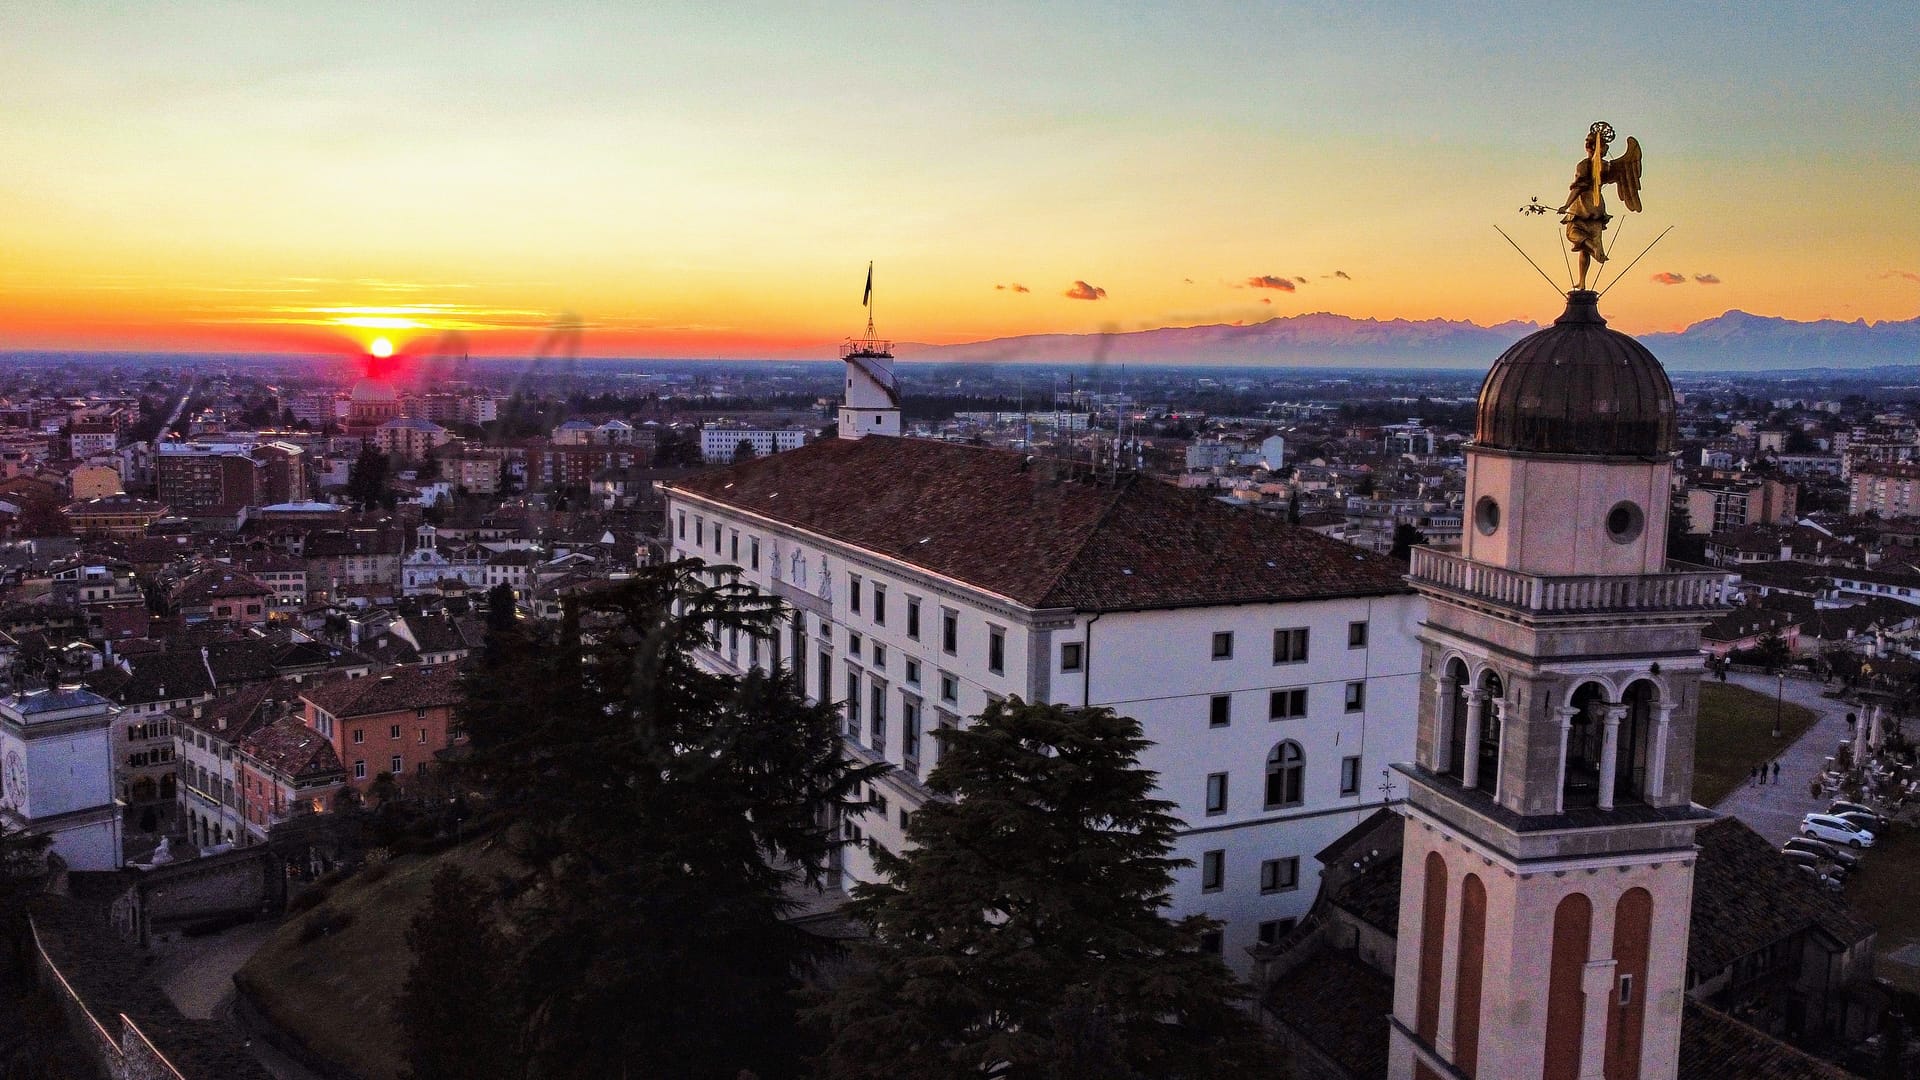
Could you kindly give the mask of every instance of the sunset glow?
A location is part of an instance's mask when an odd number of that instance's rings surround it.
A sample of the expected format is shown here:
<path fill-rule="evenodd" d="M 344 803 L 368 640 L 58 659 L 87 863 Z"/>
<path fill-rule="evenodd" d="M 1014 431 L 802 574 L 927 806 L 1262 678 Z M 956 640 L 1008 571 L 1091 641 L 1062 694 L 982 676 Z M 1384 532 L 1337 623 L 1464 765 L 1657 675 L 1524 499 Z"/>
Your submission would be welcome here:
<path fill-rule="evenodd" d="M 394 351 L 393 346 L 386 337 L 374 338 L 368 349 L 373 357 L 384 359 L 392 356 Z"/>
<path fill-rule="evenodd" d="M 7 8 L 0 10 L 0 99 L 8 102 L 9 171 L 0 200 L 0 349 L 328 350 L 386 331 L 397 352 L 457 331 L 476 353 L 525 354 L 560 324 L 577 325 L 586 355 L 829 357 L 834 342 L 862 327 L 861 276 L 873 260 L 878 329 L 906 343 L 1236 322 L 1327 310 L 1362 318 L 1545 319 L 1557 308 L 1546 286 L 1492 229 L 1505 227 L 1551 277 L 1563 274 L 1557 225 L 1515 212 L 1528 198 L 1561 199 L 1588 121 L 1605 117 L 1646 147 L 1645 212 L 1618 228 L 1609 319 L 1626 331 L 1671 330 L 1734 308 L 1793 319 L 1908 319 L 1920 312 L 1920 217 L 1886 207 L 1920 169 L 1911 63 L 1920 32 L 1905 7 L 1773 8 L 1748 20 L 1707 8 L 1592 19 L 1590 6 L 1547 4 L 1478 17 L 1447 8 L 1037 7 L 959 18 L 939 8 L 831 10 L 553 4 L 475 19 L 451 3 L 365 9 L 286 3 Z M 1630 273 L 1624 265 L 1669 224 L 1674 231 Z"/>

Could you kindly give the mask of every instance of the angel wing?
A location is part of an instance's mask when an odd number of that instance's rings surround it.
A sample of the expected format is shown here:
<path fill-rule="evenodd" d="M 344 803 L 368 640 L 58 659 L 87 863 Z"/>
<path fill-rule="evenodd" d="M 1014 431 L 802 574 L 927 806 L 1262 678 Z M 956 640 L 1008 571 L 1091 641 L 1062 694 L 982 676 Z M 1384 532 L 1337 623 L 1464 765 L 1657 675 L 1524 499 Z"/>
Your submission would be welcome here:
<path fill-rule="evenodd" d="M 1642 209 L 1640 194 L 1642 167 L 1641 146 L 1634 137 L 1627 137 L 1625 150 L 1619 155 L 1605 163 L 1602 176 L 1603 183 L 1614 183 L 1619 198 L 1629 211 L 1638 212 Z"/>

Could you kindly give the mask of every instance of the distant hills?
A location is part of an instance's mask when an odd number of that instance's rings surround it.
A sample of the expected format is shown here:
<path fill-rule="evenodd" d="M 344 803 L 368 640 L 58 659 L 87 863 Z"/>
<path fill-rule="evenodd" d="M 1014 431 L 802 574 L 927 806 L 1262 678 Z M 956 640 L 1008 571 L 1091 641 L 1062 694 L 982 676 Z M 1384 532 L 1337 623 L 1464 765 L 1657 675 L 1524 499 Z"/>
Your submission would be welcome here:
<path fill-rule="evenodd" d="M 1455 320 L 1358 319 L 1327 313 L 1310 313 L 1245 325 L 1222 324 L 1099 334 L 1049 334 L 1012 337 L 955 345 L 898 344 L 893 351 L 903 360 L 952 362 L 1023 361 L 1060 364 L 1091 363 L 1187 364 L 1199 366 L 1264 365 L 1409 368 L 1483 367 L 1515 341 L 1540 327 L 1535 323 L 1511 322 L 1490 326 Z M 1678 333 L 1652 333 L 1638 336 L 1671 369 L 1716 371 L 1797 368 L 1851 369 L 1920 364 L 1920 318 L 1874 324 L 1825 320 L 1802 322 L 1734 311 L 1695 324 Z"/>

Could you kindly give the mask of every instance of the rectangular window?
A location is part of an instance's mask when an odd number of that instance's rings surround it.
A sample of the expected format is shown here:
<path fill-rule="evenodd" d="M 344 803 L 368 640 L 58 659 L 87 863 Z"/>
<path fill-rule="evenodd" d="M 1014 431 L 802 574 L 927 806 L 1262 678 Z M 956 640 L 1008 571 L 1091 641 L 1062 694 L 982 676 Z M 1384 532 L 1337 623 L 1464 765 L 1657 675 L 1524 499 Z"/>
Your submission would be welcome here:
<path fill-rule="evenodd" d="M 685 539 L 687 534 L 686 523 L 686 513 L 682 511 L 677 514 L 677 534 L 679 539 Z"/>
<path fill-rule="evenodd" d="M 830 670 L 832 657 L 830 652 L 823 650 L 818 654 L 818 701 L 823 703 L 831 701 L 831 677 Z"/>
<path fill-rule="evenodd" d="M 1261 946 L 1274 946 L 1295 928 L 1298 919 L 1292 918 L 1281 919 L 1264 921 L 1258 924 L 1258 941 Z"/>
<path fill-rule="evenodd" d="M 920 755 L 921 735 L 921 709 L 918 700 L 907 696 L 903 696 L 902 715 L 902 747 L 903 759 L 910 769 L 917 767 Z"/>
<path fill-rule="evenodd" d="M 849 575 L 849 586 L 848 591 L 850 612 L 859 615 L 862 611 L 862 579 L 856 575 Z"/>
<path fill-rule="evenodd" d="M 367 776 L 367 769 L 365 760 L 356 760 L 353 767 L 355 779 L 365 779 Z"/>
<path fill-rule="evenodd" d="M 417 742 L 421 744 L 427 743 L 428 739 L 428 731 L 425 727 L 417 729 Z"/>
<path fill-rule="evenodd" d="M 1081 642 L 1063 642 L 1061 646 L 1061 672 L 1078 672 L 1082 670 L 1084 659 L 1083 650 L 1085 645 Z"/>
<path fill-rule="evenodd" d="M 1619 1004 L 1625 1006 L 1632 1004 L 1633 996 L 1633 976 L 1629 974 L 1620 975 Z"/>
<path fill-rule="evenodd" d="M 1307 628 L 1287 628 L 1275 630 L 1273 634 L 1273 664 L 1302 663 L 1308 659 L 1309 632 Z"/>
<path fill-rule="evenodd" d="M 943 671 L 939 674 L 940 697 L 943 702 L 957 705 L 958 699 L 958 684 L 957 677 L 950 673 Z"/>
<path fill-rule="evenodd" d="M 906 633 L 910 639 L 918 640 L 920 636 L 920 600 L 910 596 L 907 600 L 906 613 Z"/>
<path fill-rule="evenodd" d="M 1228 773 L 1212 773 L 1206 777 L 1205 811 L 1207 815 L 1225 814 L 1227 807 L 1228 781 Z"/>
<path fill-rule="evenodd" d="M 957 654 L 958 628 L 958 612 L 943 609 L 942 616 L 942 646 L 943 652 L 949 655 Z"/>
<path fill-rule="evenodd" d="M 1004 631 L 998 628 L 990 628 L 989 632 L 988 655 L 988 667 L 990 672 L 997 675 L 1005 673 L 1005 638 Z"/>
<path fill-rule="evenodd" d="M 1212 635 L 1211 646 L 1211 659 L 1216 660 L 1232 659 L 1233 651 L 1233 632 L 1217 632 Z"/>
<path fill-rule="evenodd" d="M 887 732 L 885 702 L 885 685 L 877 682 L 870 687 L 871 713 L 869 717 L 869 730 L 871 738 L 871 746 L 877 754 L 884 756 L 886 752 L 886 738 Z"/>
<path fill-rule="evenodd" d="M 861 698 L 862 680 L 860 670 L 849 665 L 846 675 L 845 711 L 849 724 L 849 733 L 858 736 L 861 713 Z"/>
<path fill-rule="evenodd" d="M 737 564 L 739 560 L 739 535 L 736 530 L 730 533 L 730 559 Z"/>
<path fill-rule="evenodd" d="M 1218 929 L 1203 931 L 1199 938 L 1199 951 L 1205 955 L 1220 956 L 1223 952 L 1223 932 Z"/>
<path fill-rule="evenodd" d="M 1344 796 L 1358 795 L 1360 788 L 1360 776 L 1361 758 L 1357 756 L 1343 757 L 1341 764 L 1341 773 L 1340 794 Z"/>
<path fill-rule="evenodd" d="M 849 631 L 847 636 L 849 655 L 856 658 L 861 656 L 863 651 L 863 642 L 860 635 Z"/>
<path fill-rule="evenodd" d="M 756 571 L 760 570 L 760 543 L 757 537 L 755 538 L 750 538 L 750 568 Z"/>
<path fill-rule="evenodd" d="M 1262 893 L 1273 893 L 1293 890 L 1298 887 L 1298 867 L 1299 861 L 1296 856 L 1262 861 L 1260 872 L 1260 888 Z"/>
<path fill-rule="evenodd" d="M 1349 713 L 1363 711 L 1365 707 L 1365 693 L 1366 685 L 1363 681 L 1347 682 L 1345 689 L 1345 711 Z"/>
<path fill-rule="evenodd" d="M 1274 720 L 1299 718 L 1307 716 L 1307 688 L 1301 687 L 1275 690 L 1270 693 L 1270 719 Z"/>
<path fill-rule="evenodd" d="M 872 584 L 872 619 L 876 625 L 885 625 L 886 617 L 886 588 L 877 582 Z"/>
<path fill-rule="evenodd" d="M 695 516 L 695 534 L 696 546 L 700 547 L 704 550 L 704 519 L 699 516 Z"/>
<path fill-rule="evenodd" d="M 1368 644 L 1368 621 L 1356 621 L 1349 624 L 1348 645 L 1349 649 L 1357 649 L 1366 648 Z"/>
<path fill-rule="evenodd" d="M 364 743 L 364 729 L 360 728 L 352 729 L 351 741 L 355 744 L 360 744 Z"/>
<path fill-rule="evenodd" d="M 886 665 L 887 653 L 884 645 L 877 641 L 873 645 L 871 651 L 871 666 L 877 669 L 884 669 Z"/>
<path fill-rule="evenodd" d="M 1223 890 L 1225 873 L 1225 849 L 1217 849 L 1204 852 L 1202 860 L 1202 892 L 1217 892 Z"/>
<path fill-rule="evenodd" d="M 905 661 L 905 681 L 910 685 L 919 686 L 921 682 L 921 669 L 919 661 L 910 658 Z"/>
<path fill-rule="evenodd" d="M 1212 695 L 1209 702 L 1209 727 L 1228 727 L 1231 722 L 1231 695 Z"/>
<path fill-rule="evenodd" d="M 394 755 L 390 757 L 390 772 L 396 777 L 404 776 L 404 759 L 399 755 Z"/>

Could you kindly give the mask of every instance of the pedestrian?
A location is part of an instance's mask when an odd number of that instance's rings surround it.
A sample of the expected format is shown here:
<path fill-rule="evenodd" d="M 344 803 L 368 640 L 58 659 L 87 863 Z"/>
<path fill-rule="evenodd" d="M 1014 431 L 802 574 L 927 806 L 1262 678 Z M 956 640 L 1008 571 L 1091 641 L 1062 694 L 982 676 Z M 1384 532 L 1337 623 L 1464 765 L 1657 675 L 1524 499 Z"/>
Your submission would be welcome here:
<path fill-rule="evenodd" d="M 1758 766 L 1751 766 L 1749 772 L 1749 781 L 1751 787 L 1756 783 L 1756 781 L 1758 770 Z"/>
<path fill-rule="evenodd" d="M 1773 783 L 1777 784 L 1779 779 L 1780 765 L 1777 760 L 1772 766 Z"/>

